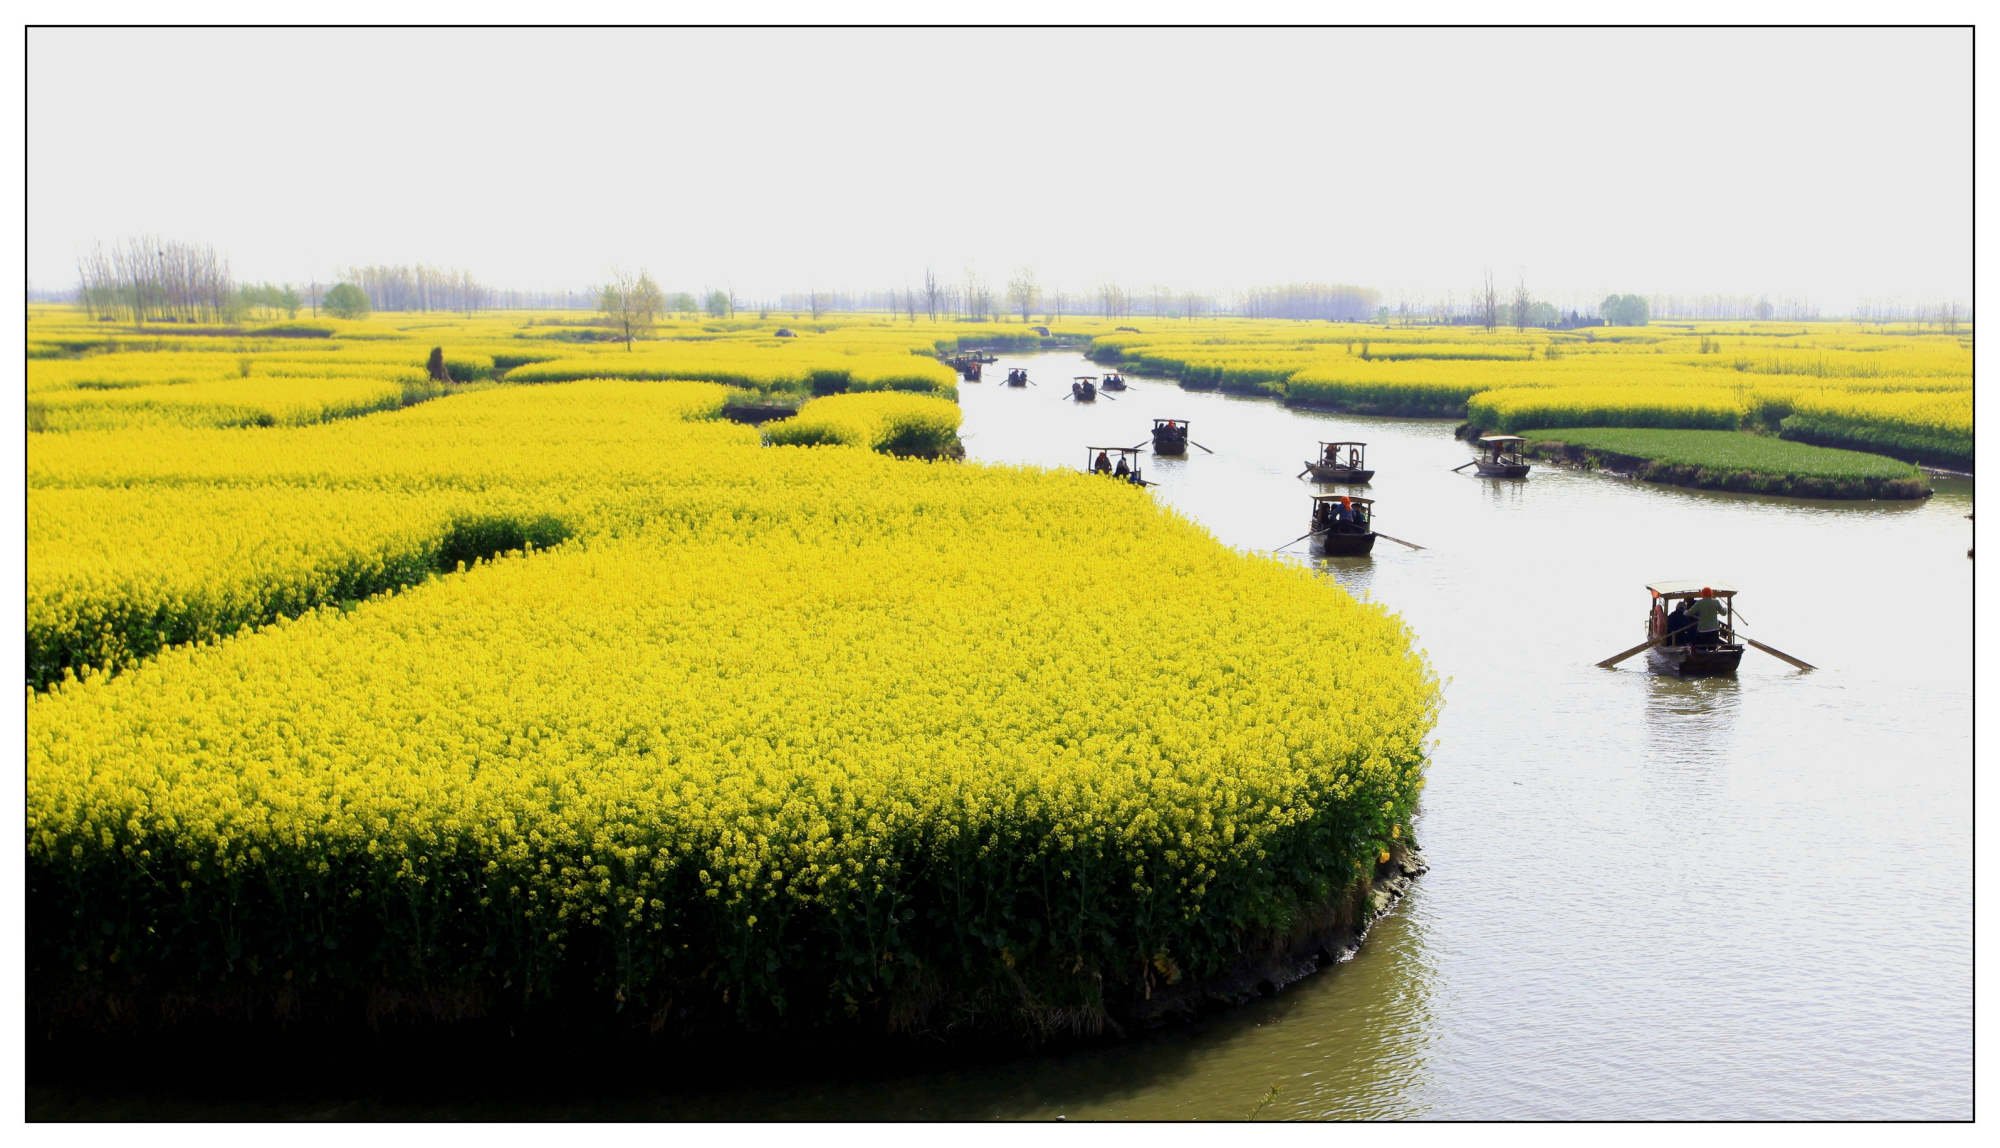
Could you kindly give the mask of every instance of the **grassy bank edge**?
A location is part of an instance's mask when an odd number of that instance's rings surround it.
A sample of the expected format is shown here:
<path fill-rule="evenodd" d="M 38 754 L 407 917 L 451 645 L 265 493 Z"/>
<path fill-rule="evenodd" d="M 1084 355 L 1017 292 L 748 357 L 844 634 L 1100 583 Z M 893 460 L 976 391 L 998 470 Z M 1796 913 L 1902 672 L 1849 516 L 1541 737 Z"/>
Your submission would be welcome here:
<path fill-rule="evenodd" d="M 1639 455 L 1586 446 L 1530 432 L 1523 453 L 1533 458 L 1625 473 L 1648 482 L 1692 488 L 1804 498 L 1843 500 L 1915 500 L 1929 497 L 1934 489 L 1920 476 L 1901 478 L 1869 477 L 1840 478 L 1668 462 Z M 1459 437 L 1472 441 L 1485 432 L 1469 425 L 1459 428 Z"/>

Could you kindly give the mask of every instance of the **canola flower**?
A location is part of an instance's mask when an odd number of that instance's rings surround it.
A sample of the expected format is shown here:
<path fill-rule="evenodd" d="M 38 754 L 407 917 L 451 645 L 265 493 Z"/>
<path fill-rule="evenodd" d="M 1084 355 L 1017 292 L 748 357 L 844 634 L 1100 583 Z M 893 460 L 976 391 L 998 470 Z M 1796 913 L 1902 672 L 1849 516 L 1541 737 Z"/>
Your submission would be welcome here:
<path fill-rule="evenodd" d="M 828 396 L 805 403 L 795 417 L 770 424 L 765 434 L 773 444 L 801 446 L 835 444 L 906 455 L 919 454 L 934 457 L 950 453 L 957 444 L 957 431 L 963 417 L 956 403 L 929 396 L 888 393 L 861 393 Z"/>
<path fill-rule="evenodd" d="M 188 426 L 295 426 L 387 410 L 436 394 L 438 389 L 414 380 L 404 382 L 365 378 L 320 377 L 308 379 L 286 379 L 281 383 L 243 378 L 161 385 L 81 389 L 36 394 L 26 405 L 29 431 L 58 432 L 161 424 Z"/>
<path fill-rule="evenodd" d="M 1091 355 L 1135 372 L 1165 374 L 1192 386 L 1274 396 L 1290 403 L 1369 413 L 1461 417 L 1489 431 L 1584 425 L 1696 429 L 1754 428 L 1812 442 L 1963 465 L 1971 463 L 1971 339 L 1969 333 L 1882 329 L 1843 323 L 1662 323 L 1640 328 L 1589 328 L 1561 331 L 1211 320 L 1097 337 Z"/>
<path fill-rule="evenodd" d="M 1138 491 L 1060 472 L 906 462 L 863 448 L 769 449 L 754 429 L 716 420 L 729 388 L 703 383 L 599 380 L 459 393 L 406 409 L 299 427 L 142 426 L 32 436 L 29 452 L 31 637 L 72 675 L 29 698 L 28 830 L 30 995 L 143 985 L 193 1001 L 262 992 L 439 994 L 503 1009 L 742 1019 L 1079 1026 L 1185 972 L 1206 973 L 1348 895 L 1406 829 L 1420 791 L 1438 685 L 1399 621 L 1290 565 L 1230 551 Z M 956 411 L 934 396 L 869 393 L 816 399 L 799 416 L 880 447 L 906 428 L 955 429 Z M 1143 628 L 1161 640 L 1135 658 L 1129 635 Z"/>

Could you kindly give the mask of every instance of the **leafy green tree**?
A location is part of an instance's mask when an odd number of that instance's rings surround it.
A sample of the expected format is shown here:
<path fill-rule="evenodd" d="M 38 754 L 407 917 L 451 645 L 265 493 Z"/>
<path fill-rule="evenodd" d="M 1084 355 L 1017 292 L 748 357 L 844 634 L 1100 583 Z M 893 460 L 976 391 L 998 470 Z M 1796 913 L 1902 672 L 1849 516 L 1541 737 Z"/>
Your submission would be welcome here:
<path fill-rule="evenodd" d="M 1624 326 L 1643 326 L 1649 323 L 1649 309 L 1645 298 L 1636 294 L 1623 296 L 1614 294 L 1606 297 L 1600 307 L 1600 314 L 1609 325 Z"/>
<path fill-rule="evenodd" d="M 613 268 L 612 282 L 601 289 L 598 309 L 607 324 L 622 335 L 630 352 L 636 339 L 651 335 L 665 303 L 662 293 L 657 285 L 643 268 L 636 276 Z"/>
<path fill-rule="evenodd" d="M 705 307 L 710 317 L 721 318 L 729 317 L 732 313 L 729 295 L 721 290 L 713 290 L 708 293 L 705 303 Z"/>
<path fill-rule="evenodd" d="M 277 296 L 275 304 L 286 312 L 288 318 L 295 319 L 303 304 L 301 297 L 293 287 L 286 285 Z"/>
<path fill-rule="evenodd" d="M 329 290 L 323 300 L 323 305 L 328 312 L 336 317 L 346 319 L 358 319 L 367 317 L 372 309 L 367 297 L 358 287 L 347 283 L 339 283 Z"/>

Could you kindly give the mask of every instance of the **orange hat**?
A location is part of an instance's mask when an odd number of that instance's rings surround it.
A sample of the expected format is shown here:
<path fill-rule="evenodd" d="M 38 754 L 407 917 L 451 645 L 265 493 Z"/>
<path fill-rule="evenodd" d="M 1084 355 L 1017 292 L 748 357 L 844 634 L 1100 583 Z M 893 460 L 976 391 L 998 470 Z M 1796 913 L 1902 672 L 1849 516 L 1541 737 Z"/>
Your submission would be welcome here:
<path fill-rule="evenodd" d="M 1715 596 L 1712 588 L 1704 587 L 1701 592 L 1701 596 L 1705 598 L 1711 598 Z"/>
<path fill-rule="evenodd" d="M 1351 509 L 1352 505 L 1349 496 L 1342 495 L 1340 500 L 1344 509 Z"/>

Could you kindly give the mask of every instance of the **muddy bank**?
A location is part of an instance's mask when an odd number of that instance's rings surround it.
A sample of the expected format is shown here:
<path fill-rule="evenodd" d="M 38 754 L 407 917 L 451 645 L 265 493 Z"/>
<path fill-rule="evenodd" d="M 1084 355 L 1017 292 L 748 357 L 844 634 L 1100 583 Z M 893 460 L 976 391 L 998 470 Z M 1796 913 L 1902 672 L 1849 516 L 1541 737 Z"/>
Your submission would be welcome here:
<path fill-rule="evenodd" d="M 1329 965 L 1344 962 L 1355 956 L 1373 923 L 1390 913 L 1429 867 L 1419 852 L 1413 848 L 1400 850 L 1378 867 L 1372 879 L 1340 903 L 1324 906 L 1306 918 L 1289 936 L 1271 938 L 1247 951 L 1238 967 L 1208 978 L 1187 978 L 1176 984 L 1154 987 L 1146 998 L 1129 1007 L 1120 1018 L 1127 1026 L 1145 1028 L 1191 1019 L 1204 1013 L 1234 1007 L 1274 994 Z"/>

